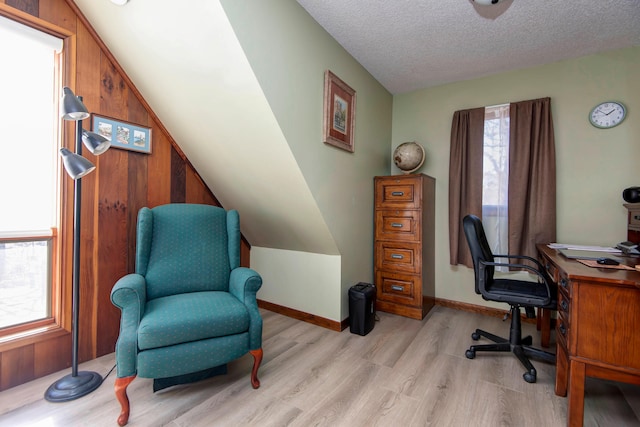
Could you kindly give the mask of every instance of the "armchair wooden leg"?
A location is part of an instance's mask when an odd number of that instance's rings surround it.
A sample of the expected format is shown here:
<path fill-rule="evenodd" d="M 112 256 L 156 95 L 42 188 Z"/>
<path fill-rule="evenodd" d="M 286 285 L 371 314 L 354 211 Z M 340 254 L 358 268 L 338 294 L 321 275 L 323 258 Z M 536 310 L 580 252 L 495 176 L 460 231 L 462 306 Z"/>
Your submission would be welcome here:
<path fill-rule="evenodd" d="M 126 390 L 128 386 L 136 377 L 134 374 L 133 376 L 120 378 L 116 378 L 115 383 L 115 395 L 121 406 L 121 412 L 117 420 L 119 426 L 125 426 L 128 422 L 130 411 L 130 405 Z"/>
<path fill-rule="evenodd" d="M 250 350 L 251 355 L 254 357 L 254 363 L 251 375 L 251 382 L 254 389 L 260 388 L 260 382 L 257 376 L 258 370 L 262 360 L 263 356 L 263 352 L 262 348 L 255 350 Z"/>

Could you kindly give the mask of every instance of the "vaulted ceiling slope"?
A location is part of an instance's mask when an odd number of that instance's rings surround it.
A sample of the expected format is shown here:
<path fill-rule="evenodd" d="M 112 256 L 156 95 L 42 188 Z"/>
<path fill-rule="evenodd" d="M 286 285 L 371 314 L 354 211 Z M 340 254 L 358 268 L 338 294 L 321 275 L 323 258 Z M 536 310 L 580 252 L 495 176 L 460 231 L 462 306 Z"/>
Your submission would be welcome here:
<path fill-rule="evenodd" d="M 124 6 L 116 6 L 107 0 L 74 0 L 78 6 L 207 184 L 226 209 L 237 209 L 241 213 L 242 231 L 252 245 L 264 247 L 325 254 L 338 254 L 338 249 L 321 213 L 219 2 L 206 0 L 178 3 L 165 0 L 150 1 L 133 0 Z"/>
<path fill-rule="evenodd" d="M 505 0 L 493 6 L 480 6 L 469 0 L 412 0 L 400 1 L 378 0 L 297 0 L 318 23 L 326 30 L 388 90 L 394 94 L 492 74 L 544 64 L 612 49 L 640 45 L 640 0 Z"/>

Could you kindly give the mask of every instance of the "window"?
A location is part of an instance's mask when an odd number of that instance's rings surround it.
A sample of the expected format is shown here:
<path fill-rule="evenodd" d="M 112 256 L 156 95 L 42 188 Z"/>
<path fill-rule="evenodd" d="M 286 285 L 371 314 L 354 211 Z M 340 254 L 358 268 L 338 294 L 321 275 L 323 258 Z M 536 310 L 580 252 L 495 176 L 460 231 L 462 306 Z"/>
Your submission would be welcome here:
<path fill-rule="evenodd" d="M 485 107 L 483 151 L 482 217 L 487 239 L 494 254 L 508 254 L 508 195 L 509 173 L 509 104 L 497 106 Z"/>
<path fill-rule="evenodd" d="M 537 257 L 536 243 L 556 241 L 556 200 L 555 141 L 551 105 L 549 97 L 516 102 L 493 108 L 474 108 L 454 112 L 452 121 L 449 172 L 449 240 L 451 265 L 462 264 L 472 268 L 473 264 L 462 229 L 462 219 L 466 214 L 481 215 L 485 229 L 490 229 L 497 248 L 496 252 Z M 490 223 L 506 216 L 506 228 L 494 226 Z"/>
<path fill-rule="evenodd" d="M 0 335 L 15 331 L 10 328 L 53 317 L 52 301 L 53 265 L 58 215 L 58 167 L 57 150 L 59 146 L 58 129 L 58 99 L 60 83 L 60 55 L 62 40 L 0 16 L 0 55 L 3 59 L 3 65 L 0 69 L 0 151 L 0 198 L 3 206 L 0 210 L 0 294 Z"/>

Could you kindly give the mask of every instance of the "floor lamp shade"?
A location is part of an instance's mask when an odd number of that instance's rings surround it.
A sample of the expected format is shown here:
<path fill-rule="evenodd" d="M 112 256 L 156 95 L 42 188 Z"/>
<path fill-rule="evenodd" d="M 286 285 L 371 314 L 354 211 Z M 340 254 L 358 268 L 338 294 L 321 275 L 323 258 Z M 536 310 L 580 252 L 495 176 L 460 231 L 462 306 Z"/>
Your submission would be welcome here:
<path fill-rule="evenodd" d="M 99 155 L 107 151 L 110 146 L 110 141 L 106 138 L 96 133 L 83 130 L 82 133 L 82 140 L 85 146 L 91 153 L 95 155 Z"/>
<path fill-rule="evenodd" d="M 63 162 L 64 167 L 70 177 L 75 180 L 81 178 L 91 172 L 96 168 L 91 162 L 82 156 L 72 152 L 65 148 L 61 148 L 59 152 Z"/>
<path fill-rule="evenodd" d="M 61 110 L 61 115 L 64 120 L 75 120 L 73 121 L 82 120 L 88 118 L 90 115 L 87 109 L 82 102 L 80 98 L 74 95 L 73 91 L 68 87 L 64 87 L 63 92 Z"/>
<path fill-rule="evenodd" d="M 87 371 L 78 372 L 78 337 L 80 293 L 80 249 L 81 189 L 82 177 L 93 171 L 97 167 L 81 155 L 83 142 L 91 152 L 97 155 L 106 151 L 110 145 L 109 141 L 97 134 L 84 131 L 82 127 L 82 120 L 90 116 L 80 97 L 75 96 L 69 88 L 64 87 L 61 105 L 61 117 L 65 120 L 76 120 L 75 147 L 75 153 L 66 148 L 61 148 L 59 152 L 65 169 L 70 177 L 74 180 L 73 268 L 72 281 L 72 323 L 71 327 L 72 343 L 72 369 L 71 374 L 65 376 L 54 383 L 46 390 L 44 396 L 47 401 L 54 402 L 64 402 L 74 400 L 90 393 L 99 387 L 103 381 L 102 376 L 95 372 Z"/>

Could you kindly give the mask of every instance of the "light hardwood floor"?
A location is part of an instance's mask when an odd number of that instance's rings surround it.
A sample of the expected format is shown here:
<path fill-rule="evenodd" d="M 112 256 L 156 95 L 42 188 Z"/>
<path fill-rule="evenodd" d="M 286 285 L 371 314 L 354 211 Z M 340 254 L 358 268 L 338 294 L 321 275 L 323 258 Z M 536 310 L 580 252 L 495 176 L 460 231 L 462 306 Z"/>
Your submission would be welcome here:
<path fill-rule="evenodd" d="M 264 358 L 259 374 L 262 385 L 256 391 L 250 386 L 251 355 L 229 364 L 229 374 L 185 386 L 178 386 L 153 394 L 152 380 L 137 378 L 129 388 L 131 407 L 130 426 L 442 426 L 564 426 L 566 422 L 566 399 L 554 395 L 555 366 L 535 361 L 539 382 L 530 385 L 522 379 L 523 368 L 512 354 L 478 354 L 474 360 L 465 359 L 464 353 L 471 343 L 470 332 L 479 327 L 503 336 L 508 335 L 509 323 L 496 318 L 436 306 L 422 322 L 380 312 L 380 320 L 367 336 L 352 335 L 348 329 L 339 333 L 263 310 L 264 326 L 263 340 Z M 113 395 L 114 371 L 97 391 L 80 399 L 65 403 L 48 403 L 41 397 L 50 384 L 68 372 L 64 371 L 0 393 L 0 426 L 115 426 L 120 407 Z M 640 426 L 640 387 L 588 379 L 585 416 L 585 426 Z M 93 370 L 106 375 L 114 365 L 114 355 L 110 354 L 82 365 L 80 370 Z M 523 324 L 524 330 L 540 342 L 533 324 Z"/>

